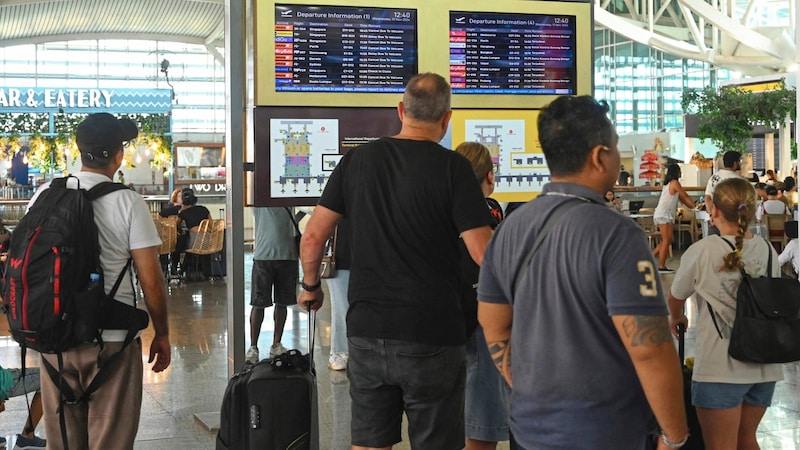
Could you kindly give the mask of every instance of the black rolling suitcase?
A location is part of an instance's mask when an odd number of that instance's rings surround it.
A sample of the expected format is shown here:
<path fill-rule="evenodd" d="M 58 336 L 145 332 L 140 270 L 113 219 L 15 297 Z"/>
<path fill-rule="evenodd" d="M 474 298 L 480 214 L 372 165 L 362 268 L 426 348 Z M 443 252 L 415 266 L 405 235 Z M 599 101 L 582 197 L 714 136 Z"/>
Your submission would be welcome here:
<path fill-rule="evenodd" d="M 303 355 L 295 349 L 274 358 L 262 360 L 255 364 L 248 364 L 229 381 L 221 406 L 220 428 L 216 442 L 216 450 L 319 450 L 317 392 L 316 377 L 313 365 L 313 338 L 315 322 L 314 313 L 309 313 L 309 355 Z"/>
<path fill-rule="evenodd" d="M 691 402 L 691 381 L 692 373 L 685 364 L 685 328 L 680 327 L 679 332 L 678 347 L 679 357 L 681 362 L 683 374 L 684 401 L 686 414 L 690 435 L 686 443 L 682 448 L 684 450 L 705 450 L 702 434 L 702 432 L 696 411 Z"/>

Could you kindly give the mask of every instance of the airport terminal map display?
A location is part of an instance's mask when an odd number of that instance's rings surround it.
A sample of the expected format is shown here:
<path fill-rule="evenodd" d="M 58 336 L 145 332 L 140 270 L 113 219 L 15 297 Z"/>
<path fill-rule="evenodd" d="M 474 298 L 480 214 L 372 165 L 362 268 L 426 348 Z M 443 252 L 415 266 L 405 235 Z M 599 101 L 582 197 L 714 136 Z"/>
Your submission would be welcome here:
<path fill-rule="evenodd" d="M 401 93 L 407 80 L 417 72 L 418 61 L 417 44 L 417 13 L 416 9 L 316 6 L 289 4 L 275 4 L 274 40 L 275 50 L 275 91 L 316 92 L 342 92 Z"/>
<path fill-rule="evenodd" d="M 462 12 L 450 11 L 450 82 L 454 94 L 506 94 L 569 95 L 577 93 L 576 47 L 576 16 L 555 15 Z"/>
<path fill-rule="evenodd" d="M 271 187 L 271 197 L 276 198 L 297 196 L 299 192 L 305 195 L 312 193 L 317 196 L 321 194 L 328 177 L 340 159 L 339 148 L 339 128 L 337 119 L 270 119 L 270 134 L 272 138 L 272 151 L 283 156 L 271 159 L 271 172 L 273 179 Z"/>

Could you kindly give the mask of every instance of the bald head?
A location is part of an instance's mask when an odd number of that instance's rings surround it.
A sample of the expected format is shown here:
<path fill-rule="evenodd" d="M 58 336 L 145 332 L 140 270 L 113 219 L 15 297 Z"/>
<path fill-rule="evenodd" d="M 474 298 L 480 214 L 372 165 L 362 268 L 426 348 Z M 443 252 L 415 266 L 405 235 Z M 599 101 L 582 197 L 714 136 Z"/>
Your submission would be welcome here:
<path fill-rule="evenodd" d="M 440 121 L 450 109 L 450 104 L 451 92 L 449 84 L 444 78 L 437 74 L 431 73 L 424 73 L 413 76 L 407 84 L 403 98 L 403 103 L 405 114 L 411 118 L 418 121 L 428 123 L 435 123 Z"/>

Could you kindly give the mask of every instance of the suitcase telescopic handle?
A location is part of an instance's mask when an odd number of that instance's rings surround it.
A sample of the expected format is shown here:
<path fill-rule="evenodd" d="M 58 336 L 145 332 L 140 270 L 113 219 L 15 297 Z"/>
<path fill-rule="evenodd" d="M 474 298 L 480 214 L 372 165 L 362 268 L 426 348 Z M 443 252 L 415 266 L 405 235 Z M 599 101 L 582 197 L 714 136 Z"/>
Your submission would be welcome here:
<path fill-rule="evenodd" d="M 678 350 L 679 358 L 681 365 L 685 365 L 685 337 L 686 329 L 683 324 L 678 324 Z"/>
<path fill-rule="evenodd" d="M 308 340 L 307 340 L 309 347 L 308 351 L 309 357 L 309 369 L 312 370 L 314 369 L 314 359 L 313 355 L 314 349 L 314 344 L 316 321 L 316 312 L 311 309 L 313 302 L 309 301 L 306 304 L 306 310 L 308 314 Z"/>

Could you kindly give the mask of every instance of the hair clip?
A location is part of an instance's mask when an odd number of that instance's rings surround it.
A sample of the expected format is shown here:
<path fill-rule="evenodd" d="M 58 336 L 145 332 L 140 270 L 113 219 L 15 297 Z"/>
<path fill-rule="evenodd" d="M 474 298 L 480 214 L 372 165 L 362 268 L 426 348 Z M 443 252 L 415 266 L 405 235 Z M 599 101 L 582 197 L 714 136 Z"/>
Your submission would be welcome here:
<path fill-rule="evenodd" d="M 747 205 L 745 204 L 741 204 L 738 206 L 738 210 L 741 210 L 747 207 Z"/>

